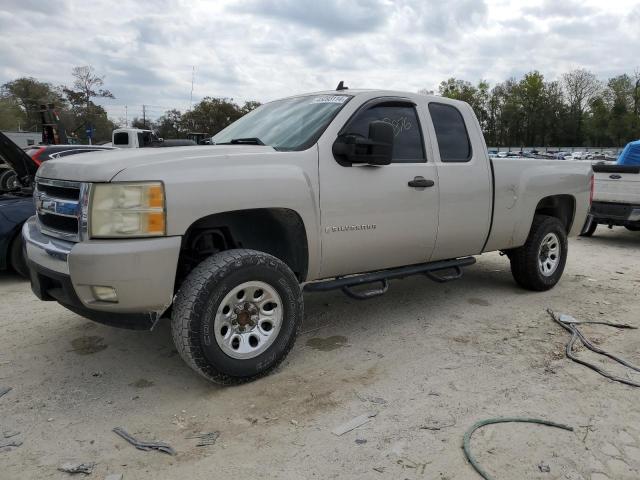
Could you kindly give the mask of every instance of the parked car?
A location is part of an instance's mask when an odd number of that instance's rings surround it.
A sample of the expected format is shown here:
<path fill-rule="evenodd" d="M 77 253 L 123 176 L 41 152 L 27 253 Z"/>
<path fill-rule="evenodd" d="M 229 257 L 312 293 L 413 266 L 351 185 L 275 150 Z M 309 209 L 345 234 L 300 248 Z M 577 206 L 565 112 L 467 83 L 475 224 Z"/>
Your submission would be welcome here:
<path fill-rule="evenodd" d="M 25 151 L 38 165 L 43 162 L 51 159 L 70 155 L 95 151 L 110 150 L 114 149 L 114 147 L 93 145 L 57 144 L 58 145 L 37 145 L 26 148 Z"/>
<path fill-rule="evenodd" d="M 0 194 L 0 270 L 11 268 L 21 275 L 26 276 L 28 272 L 23 252 L 21 229 L 25 221 L 36 213 L 32 195 L 32 185 L 38 166 L 29 156 L 4 134 L 0 132 L 0 159 L 10 167 L 13 180 L 10 186 L 10 191 Z"/>
<path fill-rule="evenodd" d="M 35 214 L 33 195 L 33 179 L 41 162 L 60 156 L 65 157 L 69 155 L 105 150 L 104 148 L 95 148 L 90 146 L 66 145 L 39 146 L 26 152 L 21 149 L 6 136 L 0 132 L 0 158 L 10 167 L 11 181 L 0 195 L 0 270 L 11 268 L 21 275 L 26 277 L 28 273 L 23 253 L 21 230 L 24 223 L 27 219 Z M 27 154 L 34 153 L 39 154 L 35 157 Z"/>
<path fill-rule="evenodd" d="M 400 92 L 341 90 L 296 96 L 262 105 L 212 137 L 213 145 L 168 149 L 125 149 L 84 159 L 68 157 L 41 165 L 36 183 L 37 216 L 23 226 L 33 291 L 41 300 L 54 301 L 87 318 L 113 326 L 149 329 L 168 314 L 176 347 L 189 366 L 209 380 L 225 384 L 247 382 L 275 369 L 291 350 L 303 320 L 303 292 L 338 289 L 359 300 L 385 294 L 390 279 L 420 274 L 439 282 L 456 280 L 480 253 L 499 250 L 507 253 L 515 282 L 534 292 L 551 289 L 560 279 L 567 259 L 567 236 L 579 233 L 589 208 L 590 164 L 539 160 L 489 159 L 480 126 L 469 104 L 447 98 Z"/>

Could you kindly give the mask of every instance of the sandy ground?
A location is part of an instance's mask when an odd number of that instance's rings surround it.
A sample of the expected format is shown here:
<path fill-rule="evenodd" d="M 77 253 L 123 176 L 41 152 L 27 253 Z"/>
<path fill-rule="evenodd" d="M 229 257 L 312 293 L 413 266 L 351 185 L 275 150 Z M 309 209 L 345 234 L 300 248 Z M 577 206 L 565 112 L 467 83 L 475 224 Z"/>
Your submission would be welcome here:
<path fill-rule="evenodd" d="M 506 424 L 486 427 L 475 434 L 471 445 L 481 464 L 498 479 L 640 479 L 640 390 L 612 382 L 564 358 L 563 347 L 569 336 L 544 313 L 546 306 L 584 320 L 604 319 L 640 324 L 640 233 L 600 229 L 592 239 L 571 239 L 569 262 L 561 283 L 549 293 L 530 293 L 515 287 L 505 257 L 484 254 L 462 280 L 441 286 L 420 277 L 393 282 L 387 296 L 360 303 L 336 293 L 306 295 L 305 332 L 282 367 L 274 375 L 242 387 L 222 388 L 207 383 L 186 367 L 174 350 L 166 323 L 152 333 L 116 330 L 89 322 L 50 302 L 38 302 L 25 282 L 7 273 L 0 277 L 0 385 L 14 388 L 0 400 L 0 444 L 6 431 L 19 431 L 20 447 L 0 449 L 0 479 L 71 478 L 56 468 L 66 462 L 96 462 L 91 478 L 103 479 L 109 473 L 122 473 L 125 479 L 300 478 L 479 479 L 464 458 L 460 443 L 466 429 L 480 419 L 502 416 L 540 417 L 574 426 L 574 433 L 542 426 Z M 640 365 L 640 332 L 592 326 L 583 330 L 603 347 Z M 177 450 L 177 456 L 137 450 L 110 431 L 118 425 L 141 439 L 167 441 Z M 366 412 L 378 412 L 373 421 L 339 437 L 331 433 L 332 428 Z M 214 446 L 197 447 L 191 433 L 220 431 L 220 437 Z M 620 374 L 640 381 L 640 375 L 623 371 L 609 361 L 602 364 Z M 598 361 L 594 354 L 581 350 L 580 355 Z"/>

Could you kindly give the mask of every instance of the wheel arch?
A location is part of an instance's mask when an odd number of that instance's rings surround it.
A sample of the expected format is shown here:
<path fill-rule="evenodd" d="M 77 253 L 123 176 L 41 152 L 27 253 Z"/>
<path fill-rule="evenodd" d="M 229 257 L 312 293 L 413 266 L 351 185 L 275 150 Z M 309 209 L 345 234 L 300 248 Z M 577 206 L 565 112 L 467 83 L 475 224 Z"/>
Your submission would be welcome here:
<path fill-rule="evenodd" d="M 553 195 L 542 198 L 538 203 L 535 210 L 536 215 L 540 214 L 558 218 L 565 228 L 566 233 L 569 234 L 572 228 L 575 216 L 576 208 L 576 200 L 573 195 L 565 194 L 559 194 L 557 195 Z"/>
<path fill-rule="evenodd" d="M 199 218 L 190 225 L 183 236 L 178 266 L 178 273 L 176 281 L 176 289 L 189 272 L 206 257 L 218 252 L 236 248 L 243 248 L 255 250 L 270 254 L 283 261 L 294 273 L 300 282 L 306 281 L 309 265 L 309 249 L 306 229 L 302 218 L 296 211 L 286 208 L 255 208 L 222 212 Z"/>

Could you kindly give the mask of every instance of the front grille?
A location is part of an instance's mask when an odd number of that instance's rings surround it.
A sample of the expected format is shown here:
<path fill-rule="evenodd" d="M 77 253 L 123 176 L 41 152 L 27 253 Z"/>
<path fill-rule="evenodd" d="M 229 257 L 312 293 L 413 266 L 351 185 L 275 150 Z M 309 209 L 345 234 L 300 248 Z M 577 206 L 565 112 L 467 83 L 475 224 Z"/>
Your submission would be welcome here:
<path fill-rule="evenodd" d="M 78 200 L 79 196 L 79 188 L 69 187 L 63 187 L 51 185 L 39 182 L 38 187 L 39 191 L 49 196 L 56 198 L 71 200 Z"/>
<path fill-rule="evenodd" d="M 77 218 L 73 218 L 53 215 L 49 214 L 39 214 L 38 219 L 39 217 L 40 224 L 49 229 L 55 230 L 69 234 L 77 234 L 78 228 L 78 222 Z"/>
<path fill-rule="evenodd" d="M 34 195 L 37 217 L 43 233 L 56 237 L 74 241 L 80 241 L 83 196 L 86 191 L 85 183 L 46 179 L 37 179 Z"/>

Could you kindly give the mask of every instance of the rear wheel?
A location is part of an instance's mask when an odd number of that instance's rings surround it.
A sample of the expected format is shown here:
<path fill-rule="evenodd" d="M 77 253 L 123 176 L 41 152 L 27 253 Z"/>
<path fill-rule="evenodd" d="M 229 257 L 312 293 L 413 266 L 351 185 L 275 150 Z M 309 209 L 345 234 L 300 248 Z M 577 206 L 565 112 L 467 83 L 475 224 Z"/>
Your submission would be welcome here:
<path fill-rule="evenodd" d="M 567 260 L 567 236 L 563 225 L 557 218 L 544 215 L 536 215 L 525 245 L 509 252 L 512 274 L 516 282 L 524 288 L 536 291 L 544 291 L 553 288 L 561 278 Z"/>
<path fill-rule="evenodd" d="M 303 314 L 302 293 L 297 279 L 291 270 L 277 258 L 259 251 L 237 249 L 221 252 L 206 259 L 189 274 L 177 293 L 172 318 L 172 332 L 175 344 L 183 359 L 197 372 L 209 380 L 222 384 L 239 384 L 259 378 L 276 368 L 284 359 L 292 347 L 302 322 Z"/>
<path fill-rule="evenodd" d="M 9 261 L 11 266 L 17 273 L 23 277 L 28 277 L 28 270 L 26 261 L 23 249 L 23 241 L 20 232 L 13 240 L 11 244 L 10 251 Z"/>

